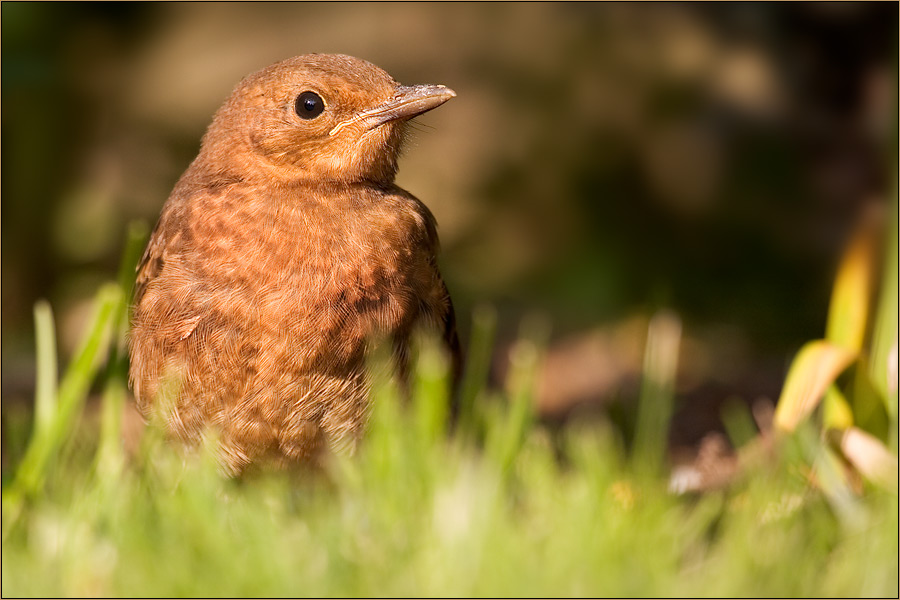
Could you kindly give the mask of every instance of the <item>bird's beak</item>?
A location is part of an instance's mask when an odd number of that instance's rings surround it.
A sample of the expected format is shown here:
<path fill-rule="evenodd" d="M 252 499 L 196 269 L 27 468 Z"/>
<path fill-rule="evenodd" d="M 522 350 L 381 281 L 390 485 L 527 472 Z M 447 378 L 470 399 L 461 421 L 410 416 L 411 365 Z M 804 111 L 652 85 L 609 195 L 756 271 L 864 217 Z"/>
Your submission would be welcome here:
<path fill-rule="evenodd" d="M 389 101 L 377 107 L 363 111 L 350 119 L 340 122 L 328 133 L 331 137 L 344 128 L 357 123 L 362 125 L 366 130 L 370 130 L 389 121 L 411 118 L 435 108 L 457 95 L 453 90 L 442 85 L 417 85 L 413 86 L 398 86 L 394 95 Z"/>

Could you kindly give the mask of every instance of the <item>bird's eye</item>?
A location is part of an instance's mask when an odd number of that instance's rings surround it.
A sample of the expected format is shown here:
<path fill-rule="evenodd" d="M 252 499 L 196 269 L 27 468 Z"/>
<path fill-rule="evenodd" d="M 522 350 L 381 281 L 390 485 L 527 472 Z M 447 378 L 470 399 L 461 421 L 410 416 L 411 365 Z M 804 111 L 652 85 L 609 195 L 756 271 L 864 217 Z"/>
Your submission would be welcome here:
<path fill-rule="evenodd" d="M 312 119 L 318 116 L 324 111 L 325 105 L 323 99 L 317 94 L 311 91 L 307 91 L 298 95 L 295 102 L 295 111 L 298 116 L 303 119 Z"/>

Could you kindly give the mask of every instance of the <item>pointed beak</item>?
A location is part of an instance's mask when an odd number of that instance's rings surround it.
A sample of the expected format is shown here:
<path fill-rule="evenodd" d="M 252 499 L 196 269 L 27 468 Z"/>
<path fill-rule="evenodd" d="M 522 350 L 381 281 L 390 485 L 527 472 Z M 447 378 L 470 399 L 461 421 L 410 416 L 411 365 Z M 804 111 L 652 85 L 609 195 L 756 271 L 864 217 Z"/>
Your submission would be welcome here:
<path fill-rule="evenodd" d="M 366 130 L 370 130 L 389 121 L 409 119 L 435 108 L 457 95 L 453 90 L 442 85 L 417 85 L 413 86 L 398 86 L 394 95 L 389 101 L 377 107 L 362 112 L 347 120 L 337 124 L 329 133 L 330 137 L 336 134 L 345 127 L 357 123 L 361 124 Z"/>

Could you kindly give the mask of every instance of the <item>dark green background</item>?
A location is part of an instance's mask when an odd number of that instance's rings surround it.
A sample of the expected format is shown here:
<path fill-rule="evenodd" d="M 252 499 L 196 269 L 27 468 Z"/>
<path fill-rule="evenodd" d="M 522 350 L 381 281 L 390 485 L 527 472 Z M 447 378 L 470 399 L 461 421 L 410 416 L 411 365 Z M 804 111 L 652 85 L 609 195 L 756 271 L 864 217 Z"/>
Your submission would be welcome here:
<path fill-rule="evenodd" d="M 142 218 L 152 225 L 167 194 L 194 154 L 212 113 L 242 76 L 277 60 L 307 52 L 343 52 L 371 60 L 405 83 L 444 83 L 457 91 L 458 98 L 418 120 L 397 180 L 429 205 L 439 220 L 444 248 L 441 262 L 465 333 L 473 305 L 490 302 L 500 310 L 501 342 L 512 337 L 523 315 L 538 311 L 553 324 L 553 344 L 670 307 L 682 316 L 691 343 L 681 357 L 689 370 L 696 351 L 707 357 L 700 378 L 682 385 L 680 427 L 687 441 L 715 423 L 714 407 L 728 396 L 777 398 L 787 361 L 803 341 L 822 335 L 835 262 L 856 216 L 868 201 L 884 203 L 893 188 L 896 136 L 897 4 L 485 4 L 59 4 L 3 2 L 2 7 L 2 375 L 4 404 L 30 401 L 33 375 L 31 306 L 39 298 L 50 298 L 58 320 L 61 355 L 70 354 L 97 282 L 113 277 L 129 219 Z M 630 395 L 625 385 L 578 401 Z"/>

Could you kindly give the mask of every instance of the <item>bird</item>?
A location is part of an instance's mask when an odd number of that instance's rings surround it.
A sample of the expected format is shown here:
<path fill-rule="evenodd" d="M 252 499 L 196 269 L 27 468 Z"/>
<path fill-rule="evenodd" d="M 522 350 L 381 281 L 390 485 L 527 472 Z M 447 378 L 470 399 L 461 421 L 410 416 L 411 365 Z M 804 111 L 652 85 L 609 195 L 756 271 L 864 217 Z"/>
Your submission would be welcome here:
<path fill-rule="evenodd" d="M 215 114 L 196 155 L 169 195 L 137 267 L 129 338 L 129 381 L 138 409 L 145 419 L 160 418 L 168 436 L 196 446 L 211 429 L 218 438 L 218 463 L 227 474 L 238 475 L 253 464 L 315 465 L 331 450 L 356 446 L 363 434 L 369 412 L 370 376 L 365 365 L 374 347 L 389 343 L 397 377 L 408 377 L 410 339 L 418 327 L 432 328 L 444 341 L 457 379 L 461 360 L 453 303 L 437 264 L 439 245 L 436 220 L 424 203 L 394 183 L 409 120 L 457 96 L 444 85 L 401 85 L 375 64 L 344 54 L 305 54 L 273 64 L 243 78 Z"/>

